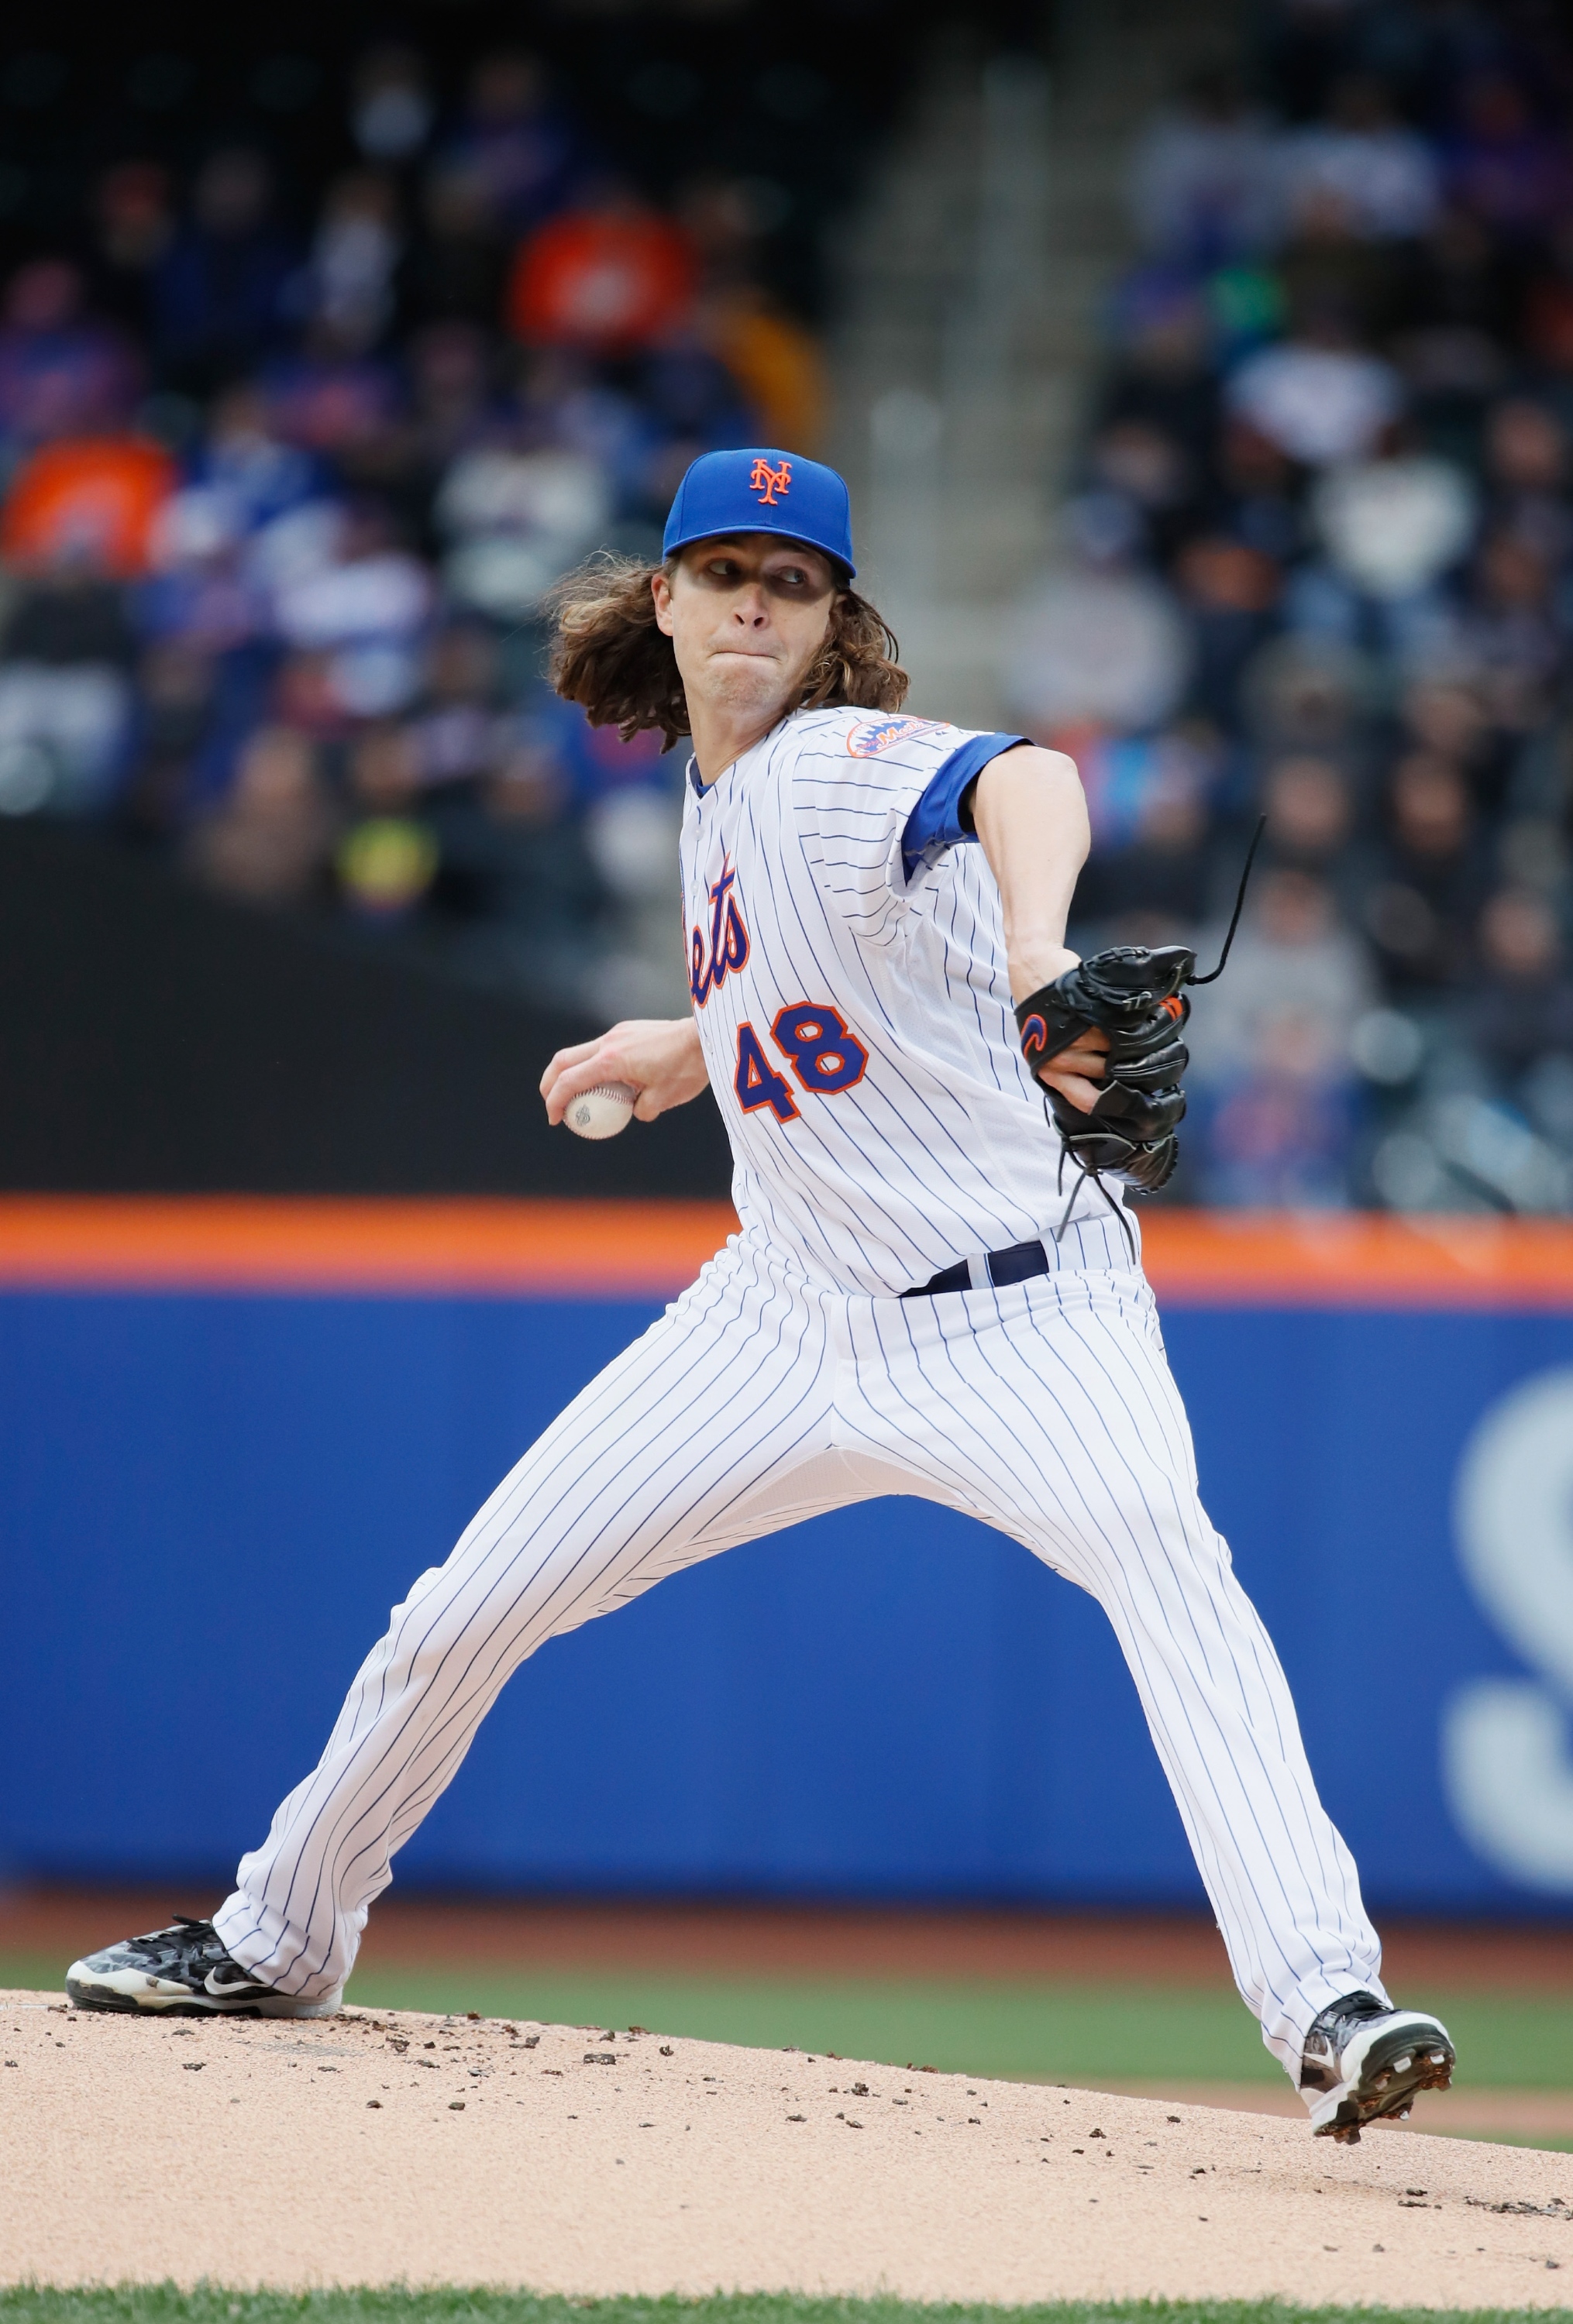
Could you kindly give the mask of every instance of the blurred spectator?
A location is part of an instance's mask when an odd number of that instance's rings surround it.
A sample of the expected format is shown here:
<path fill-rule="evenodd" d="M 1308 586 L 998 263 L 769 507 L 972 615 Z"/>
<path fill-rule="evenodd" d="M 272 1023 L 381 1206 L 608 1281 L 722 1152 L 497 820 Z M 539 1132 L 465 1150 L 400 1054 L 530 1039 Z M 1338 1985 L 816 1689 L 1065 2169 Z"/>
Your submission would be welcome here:
<path fill-rule="evenodd" d="M 24 449 L 54 438 L 88 435 L 114 429 L 126 421 L 138 382 L 138 367 L 128 347 L 117 336 L 84 316 L 82 281 L 76 269 L 60 259 L 39 259 L 22 266 L 7 284 L 0 326 L 0 462 L 8 466 Z"/>
<path fill-rule="evenodd" d="M 174 464 L 160 446 L 134 438 L 111 437 L 56 440 L 33 452 L 14 473 L 0 517 L 0 550 L 14 566 L 25 570 L 82 569 L 97 576 L 128 577 L 147 569 L 154 526 L 175 483 Z"/>
<path fill-rule="evenodd" d="M 1348 760 L 1357 753 L 1365 733 L 1373 695 L 1372 672 L 1366 659 L 1341 640 L 1292 632 L 1275 639 L 1260 651 L 1242 676 L 1241 695 L 1245 728 L 1255 747 L 1265 752 L 1307 751 Z"/>
<path fill-rule="evenodd" d="M 512 753 L 514 723 L 501 706 L 499 656 L 490 630 L 479 624 L 454 622 L 440 631 L 431 642 L 425 660 L 423 696 L 409 726 L 414 781 L 428 788 L 491 778 L 499 772 Z"/>
<path fill-rule="evenodd" d="M 335 511 L 312 546 L 278 567 L 273 590 L 274 614 L 281 636 L 298 650 L 328 656 L 328 685 L 345 713 L 356 717 L 376 717 L 402 708 L 412 698 L 419 682 L 419 646 L 430 604 L 430 582 L 425 565 L 398 542 L 385 511 L 368 500 Z"/>
<path fill-rule="evenodd" d="M 1316 318 L 1303 337 L 1266 347 L 1245 362 L 1228 383 L 1229 409 L 1292 459 L 1315 468 L 1366 456 L 1402 408 L 1400 383 L 1391 366 L 1353 344 L 1346 326 L 1335 313 Z"/>
<path fill-rule="evenodd" d="M 1288 567 L 1305 543 L 1306 531 L 1296 466 L 1283 448 L 1241 418 L 1229 414 L 1219 427 L 1214 454 L 1215 503 L 1218 528 Z"/>
<path fill-rule="evenodd" d="M 393 432 L 403 410 L 402 384 L 394 367 L 319 318 L 295 348 L 274 358 L 258 374 L 271 429 L 287 444 L 334 458 L 349 475 L 376 472 L 378 454 Z"/>
<path fill-rule="evenodd" d="M 323 879 L 334 837 L 335 820 L 328 807 L 310 740 L 286 727 L 262 727 L 247 740 L 228 796 L 194 827 L 187 844 L 187 860 L 195 876 L 205 885 L 231 897 L 254 903 L 274 904 L 302 901 Z"/>
<path fill-rule="evenodd" d="M 1420 250 L 1408 253 L 1402 268 L 1393 281 L 1392 347 L 1421 405 L 1445 416 L 1452 401 L 1467 410 L 1504 383 L 1508 367 L 1504 346 L 1512 336 L 1516 293 L 1486 229 L 1464 209 L 1446 208 Z"/>
<path fill-rule="evenodd" d="M 1545 722 L 1551 708 L 1566 649 L 1566 623 L 1555 590 L 1555 568 L 1540 547 L 1505 529 L 1486 536 L 1476 558 L 1471 603 L 1467 609 L 1461 634 L 1465 651 L 1476 667 L 1482 696 L 1496 726 L 1522 736 Z"/>
<path fill-rule="evenodd" d="M 68 545 L 38 565 L 16 598 L 0 637 L 0 807 L 12 815 L 46 807 L 56 813 L 80 814 L 102 806 L 108 796 L 133 713 L 128 671 L 135 644 L 119 592 L 95 558 L 90 539 L 76 555 Z"/>
<path fill-rule="evenodd" d="M 234 386 L 216 397 L 208 407 L 205 438 L 190 459 L 193 484 L 211 494 L 228 524 L 241 533 L 250 533 L 313 495 L 320 481 L 319 469 L 301 449 L 285 442 L 275 427 L 269 402 L 258 384 Z"/>
<path fill-rule="evenodd" d="M 0 661 L 0 811 L 11 815 L 31 814 L 45 807 L 60 814 L 84 814 L 101 807 L 107 798 L 130 716 L 131 693 L 123 672 L 101 661 L 53 665 L 8 655 Z"/>
<path fill-rule="evenodd" d="M 1201 1183 L 1208 1200 L 1229 1207 L 1304 1210 L 1344 1207 L 1349 1201 L 1357 1085 L 1322 1020 L 1303 1002 L 1263 1017 L 1257 1025 L 1250 1062 L 1222 1086 L 1202 1116 L 1204 1146 Z"/>
<path fill-rule="evenodd" d="M 403 246 L 395 193 L 387 178 L 367 169 L 345 175 L 329 189 L 313 244 L 310 265 L 310 312 L 340 347 L 349 350 L 368 350 L 383 337 L 394 313 L 393 280 Z"/>
<path fill-rule="evenodd" d="M 230 146 L 216 151 L 200 168 L 194 184 L 190 221 L 180 228 L 158 270 L 154 296 L 162 357 L 171 378 L 199 392 L 210 392 L 248 368 L 282 335 L 291 263 L 289 250 L 273 221 L 273 177 L 264 155 L 246 146 Z"/>
<path fill-rule="evenodd" d="M 765 440 L 812 452 L 820 445 L 828 392 L 822 355 L 813 334 L 769 298 L 758 283 L 743 282 L 709 294 L 699 318 L 702 339 L 721 360 Z"/>
<path fill-rule="evenodd" d="M 418 51 L 395 43 L 384 43 L 368 50 L 356 63 L 352 79 L 350 124 L 355 142 L 367 162 L 379 166 L 407 164 L 425 145 L 435 122 L 435 106 L 424 63 Z"/>
<path fill-rule="evenodd" d="M 421 322 L 460 322 L 484 330 L 497 320 L 507 267 L 506 246 L 489 190 L 479 171 L 467 163 L 449 159 L 437 162 L 427 171 L 422 188 L 421 226 L 408 270 L 408 300 L 413 318 Z"/>
<path fill-rule="evenodd" d="M 1165 592 L 1145 576 L 1123 571 L 1089 569 L 1052 576 L 1039 585 L 1020 608 L 1006 674 L 1011 700 L 1035 733 L 1044 737 L 1084 724 L 1132 731 L 1158 724 L 1177 706 L 1187 678 L 1189 658 L 1185 628 Z"/>
<path fill-rule="evenodd" d="M 1375 994 L 1358 938 L 1339 922 L 1330 890 L 1308 871 L 1274 869 L 1261 878 L 1227 972 L 1189 1028 L 1203 1145 L 1202 1184 L 1208 1198 L 1231 1205 L 1327 1207 L 1347 1202 L 1356 1125 L 1352 1038 Z"/>
<path fill-rule="evenodd" d="M 504 621 L 532 616 L 548 590 L 603 534 L 609 512 L 606 480 L 595 460 L 576 450 L 516 451 L 477 446 L 453 461 L 436 501 L 435 518 L 439 530 L 452 544 L 442 568 L 447 586 L 458 604 Z"/>
<path fill-rule="evenodd" d="M 153 281 L 175 232 L 168 171 L 151 161 L 128 161 L 106 171 L 95 195 L 90 272 L 93 304 L 97 311 L 124 329 L 135 343 L 145 344 L 153 326 Z"/>
<path fill-rule="evenodd" d="M 1381 878 L 1367 896 L 1365 918 L 1392 991 L 1397 993 L 1461 984 L 1473 962 L 1473 930 L 1488 872 L 1478 843 L 1467 782 L 1456 764 L 1420 750 L 1402 757 L 1393 771 L 1388 802 L 1388 830 Z"/>
<path fill-rule="evenodd" d="M 1088 453 L 1089 481 L 1095 492 L 1109 495 L 1123 503 L 1130 517 L 1129 537 L 1163 564 L 1198 521 L 1202 488 L 1200 466 L 1176 438 L 1147 420 L 1131 417 L 1113 420 L 1095 435 Z"/>
<path fill-rule="evenodd" d="M 578 139 L 569 116 L 552 99 L 546 69 L 538 59 L 522 51 L 501 51 L 482 59 L 471 74 L 466 118 L 449 154 L 478 180 L 492 216 L 516 231 L 556 208 L 568 191 L 578 152 Z"/>
<path fill-rule="evenodd" d="M 1535 1078 L 1565 1093 L 1573 1075 L 1573 981 L 1569 980 L 1561 930 L 1546 898 L 1530 888 L 1504 888 L 1492 896 L 1482 912 L 1479 931 L 1481 975 L 1471 1006 L 1471 1028 L 1477 1052 L 1504 1095 L 1518 1098 L 1536 1111 Z M 1544 1126 L 1573 1144 L 1573 1115 L 1563 1100 L 1558 1118 Z"/>
<path fill-rule="evenodd" d="M 430 472 L 440 475 L 450 460 L 476 441 L 486 430 L 493 412 L 492 355 L 486 334 L 470 324 L 450 322 L 430 326 L 416 337 L 406 352 L 413 418 L 419 435 L 421 459 Z"/>
<path fill-rule="evenodd" d="M 1095 851 L 1077 890 L 1076 918 L 1091 924 L 1094 945 L 1109 941 L 1161 943 L 1189 940 L 1205 918 L 1208 903 L 1208 788 L 1213 767 L 1207 749 L 1181 732 L 1148 738 L 1089 738 L 1078 745 L 1078 764 L 1087 790 Z"/>
<path fill-rule="evenodd" d="M 1539 368 L 1561 405 L 1566 403 L 1569 381 L 1573 381 L 1573 222 L 1559 217 L 1542 240 L 1524 297 L 1522 337 L 1526 354 Z"/>
<path fill-rule="evenodd" d="M 1358 232 L 1347 205 L 1335 193 L 1312 190 L 1304 195 L 1294 216 L 1294 233 L 1277 256 L 1273 272 L 1282 298 L 1279 319 L 1287 318 L 1291 337 L 1338 349 L 1381 345 L 1392 330 L 1399 308 L 1402 258 L 1400 247 Z"/>
<path fill-rule="evenodd" d="M 621 353 L 650 346 L 689 319 L 697 286 L 694 254 L 684 235 L 627 189 L 611 187 L 590 207 L 566 212 L 537 229 L 521 248 L 509 284 L 508 321 L 516 337 L 528 341 L 574 346 L 602 353 Z"/>
<path fill-rule="evenodd" d="M 1488 715 L 1474 668 L 1461 660 L 1434 659 L 1424 663 L 1411 675 L 1399 702 L 1404 733 L 1427 750 L 1453 763 L 1465 774 L 1476 806 L 1491 813 L 1502 806 L 1511 754 L 1504 754 Z"/>
<path fill-rule="evenodd" d="M 1287 137 L 1282 154 L 1286 209 L 1291 222 L 1304 216 L 1310 205 L 1331 197 L 1356 234 L 1379 240 L 1412 240 L 1427 232 L 1436 217 L 1439 196 L 1439 171 L 1424 140 L 1399 122 L 1382 82 L 1369 74 L 1346 75 L 1334 86 L 1326 116 Z"/>
<path fill-rule="evenodd" d="M 1305 869 L 1272 868 L 1255 881 L 1227 970 L 1205 1010 L 1195 1012 L 1188 1034 L 1200 1084 L 1226 1084 L 1255 1063 L 1262 1050 L 1264 1028 L 1304 1011 L 1323 1028 L 1328 1068 L 1346 1069 L 1353 1029 L 1374 999 L 1375 986 L 1365 949 L 1355 932 L 1339 919 L 1333 893 L 1325 882 Z"/>
<path fill-rule="evenodd" d="M 362 918 L 386 925 L 407 918 L 423 902 L 437 874 L 440 859 L 437 842 L 423 824 L 410 816 L 374 816 L 356 823 L 342 838 L 335 854 L 335 868 L 346 903 Z"/>
<path fill-rule="evenodd" d="M 1484 447 L 1491 529 L 1513 535 L 1538 551 L 1554 570 L 1564 567 L 1573 551 L 1573 512 L 1568 500 L 1569 467 L 1568 430 L 1560 418 L 1542 401 L 1517 395 L 1502 400 L 1488 414 Z"/>
<path fill-rule="evenodd" d="M 1214 64 L 1196 72 L 1186 84 L 1178 105 L 1154 123 L 1137 147 L 1131 172 L 1133 207 L 1143 242 L 1154 254 L 1186 264 L 1207 266 L 1253 254 L 1270 245 L 1282 216 L 1280 176 L 1270 122 L 1261 109 L 1251 105 L 1238 73 Z"/>
<path fill-rule="evenodd" d="M 152 550 L 154 570 L 137 593 L 136 610 L 143 632 L 154 641 L 178 641 L 203 654 L 223 653 L 263 634 L 269 616 L 266 596 L 247 563 L 244 541 L 229 508 L 217 494 L 192 486 L 166 502 L 154 530 Z"/>
<path fill-rule="evenodd" d="M 1488 69 L 1467 80 L 1458 96 L 1458 127 L 1444 148 L 1448 181 L 1454 198 L 1492 231 L 1512 241 L 1532 235 L 1552 224 L 1566 207 L 1572 181 L 1566 140 L 1536 122 L 1527 97 L 1509 74 Z"/>
<path fill-rule="evenodd" d="M 1222 534 L 1200 536 L 1188 544 L 1176 560 L 1175 577 L 1180 601 L 1189 614 L 1193 648 L 1189 705 L 1222 729 L 1234 725 L 1241 675 L 1271 632 L 1282 584 L 1281 567 L 1262 550 Z"/>
<path fill-rule="evenodd" d="M 1424 453 L 1360 463 L 1347 463 L 1319 479 L 1312 501 L 1313 521 L 1326 549 L 1332 570 L 1357 594 L 1392 603 L 1415 599 L 1430 590 L 1463 557 L 1474 537 L 1476 496 L 1467 475 L 1452 464 Z"/>
<path fill-rule="evenodd" d="M 178 825 L 193 791 L 195 761 L 208 735 L 213 713 L 215 685 L 213 658 L 200 644 L 177 635 L 155 641 L 143 653 L 137 674 L 136 713 L 129 772 L 119 804 L 123 823 L 137 836 L 158 840 Z"/>
<path fill-rule="evenodd" d="M 1260 792 L 1260 807 L 1267 821 L 1262 860 L 1263 871 L 1277 867 L 1305 872 L 1324 884 L 1336 901 L 1341 920 L 1351 926 L 1358 925 L 1367 892 L 1376 874 L 1370 850 L 1357 836 L 1359 823 L 1351 782 L 1346 773 L 1334 760 L 1309 753 L 1296 753 L 1278 759 L 1270 765 Z"/>
<path fill-rule="evenodd" d="M 335 867 L 342 893 L 352 909 L 365 919 L 386 925 L 410 916 L 424 900 L 440 867 L 440 851 L 436 836 L 416 814 L 421 780 L 420 754 L 413 731 L 393 721 L 370 722 L 356 736 L 350 752 L 348 788 L 353 807 L 361 812 L 337 844 Z"/>
<path fill-rule="evenodd" d="M 1124 420 L 1146 423 L 1196 459 L 1205 459 L 1212 446 L 1218 411 L 1218 386 L 1212 363 L 1212 324 L 1201 286 L 1179 270 L 1143 268 L 1121 286 L 1109 316 L 1116 356 L 1098 400 L 1096 420 L 1102 427 Z"/>

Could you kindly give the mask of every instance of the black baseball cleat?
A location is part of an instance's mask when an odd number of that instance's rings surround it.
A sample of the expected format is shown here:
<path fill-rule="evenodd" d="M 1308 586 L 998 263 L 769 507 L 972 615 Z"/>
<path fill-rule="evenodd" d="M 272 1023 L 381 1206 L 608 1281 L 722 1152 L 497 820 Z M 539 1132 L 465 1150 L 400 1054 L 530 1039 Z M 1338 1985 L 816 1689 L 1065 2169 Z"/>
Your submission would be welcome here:
<path fill-rule="evenodd" d="M 1349 2144 L 1359 2141 L 1362 2126 L 1384 2117 L 1406 2118 L 1418 2091 L 1449 2087 L 1456 2052 L 1448 2033 L 1437 2019 L 1424 2013 L 1393 2009 L 1365 1989 L 1340 1998 L 1320 2013 L 1305 2038 L 1300 2088 L 1308 2097 L 1313 2132 Z"/>
<path fill-rule="evenodd" d="M 170 1927 L 121 1941 L 74 1962 L 66 1974 L 66 1991 L 71 2002 L 83 2009 L 171 2015 L 217 2015 L 254 2017 L 312 2017 L 334 2014 L 341 2005 L 339 1993 L 317 2000 L 286 1995 L 255 1979 L 227 1954 L 211 1922 L 180 1915 Z"/>

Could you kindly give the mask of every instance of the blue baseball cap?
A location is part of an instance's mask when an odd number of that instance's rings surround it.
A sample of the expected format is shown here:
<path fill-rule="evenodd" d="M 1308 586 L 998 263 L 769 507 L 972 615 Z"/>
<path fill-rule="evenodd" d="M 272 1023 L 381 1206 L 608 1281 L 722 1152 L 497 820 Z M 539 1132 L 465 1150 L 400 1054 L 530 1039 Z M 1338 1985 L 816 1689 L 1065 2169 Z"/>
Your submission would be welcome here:
<path fill-rule="evenodd" d="M 704 454 L 689 466 L 675 495 L 663 536 L 664 556 L 699 540 L 760 531 L 773 532 L 819 549 L 843 565 L 849 578 L 855 574 L 848 489 L 841 475 L 825 465 L 774 448 L 750 447 Z"/>

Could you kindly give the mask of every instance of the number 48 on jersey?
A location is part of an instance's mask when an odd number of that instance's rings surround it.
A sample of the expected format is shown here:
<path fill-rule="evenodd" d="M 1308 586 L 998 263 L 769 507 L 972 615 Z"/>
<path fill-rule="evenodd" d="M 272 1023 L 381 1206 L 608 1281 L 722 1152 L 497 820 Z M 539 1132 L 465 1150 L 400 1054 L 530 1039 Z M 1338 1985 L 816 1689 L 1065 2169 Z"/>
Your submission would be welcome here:
<path fill-rule="evenodd" d="M 839 1011 L 828 1005 L 801 1002 L 783 1007 L 773 1020 L 770 1035 L 788 1062 L 800 1089 L 810 1093 L 834 1094 L 855 1085 L 861 1079 L 868 1063 L 868 1051 L 849 1031 Z M 745 1112 L 768 1108 L 782 1124 L 797 1118 L 799 1111 L 789 1082 L 775 1066 L 754 1027 L 745 1021 L 738 1027 L 735 1091 Z"/>

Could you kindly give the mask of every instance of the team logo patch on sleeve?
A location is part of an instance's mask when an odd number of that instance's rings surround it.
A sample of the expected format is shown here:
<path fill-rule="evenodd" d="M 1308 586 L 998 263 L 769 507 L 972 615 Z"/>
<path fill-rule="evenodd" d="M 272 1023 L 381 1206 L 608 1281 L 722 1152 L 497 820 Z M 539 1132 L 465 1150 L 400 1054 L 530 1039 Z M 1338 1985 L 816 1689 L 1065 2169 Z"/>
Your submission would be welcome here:
<path fill-rule="evenodd" d="M 908 716 L 889 716 L 859 722 L 848 731 L 846 745 L 848 754 L 861 758 L 875 757 L 906 737 L 934 729 L 939 723 Z"/>

